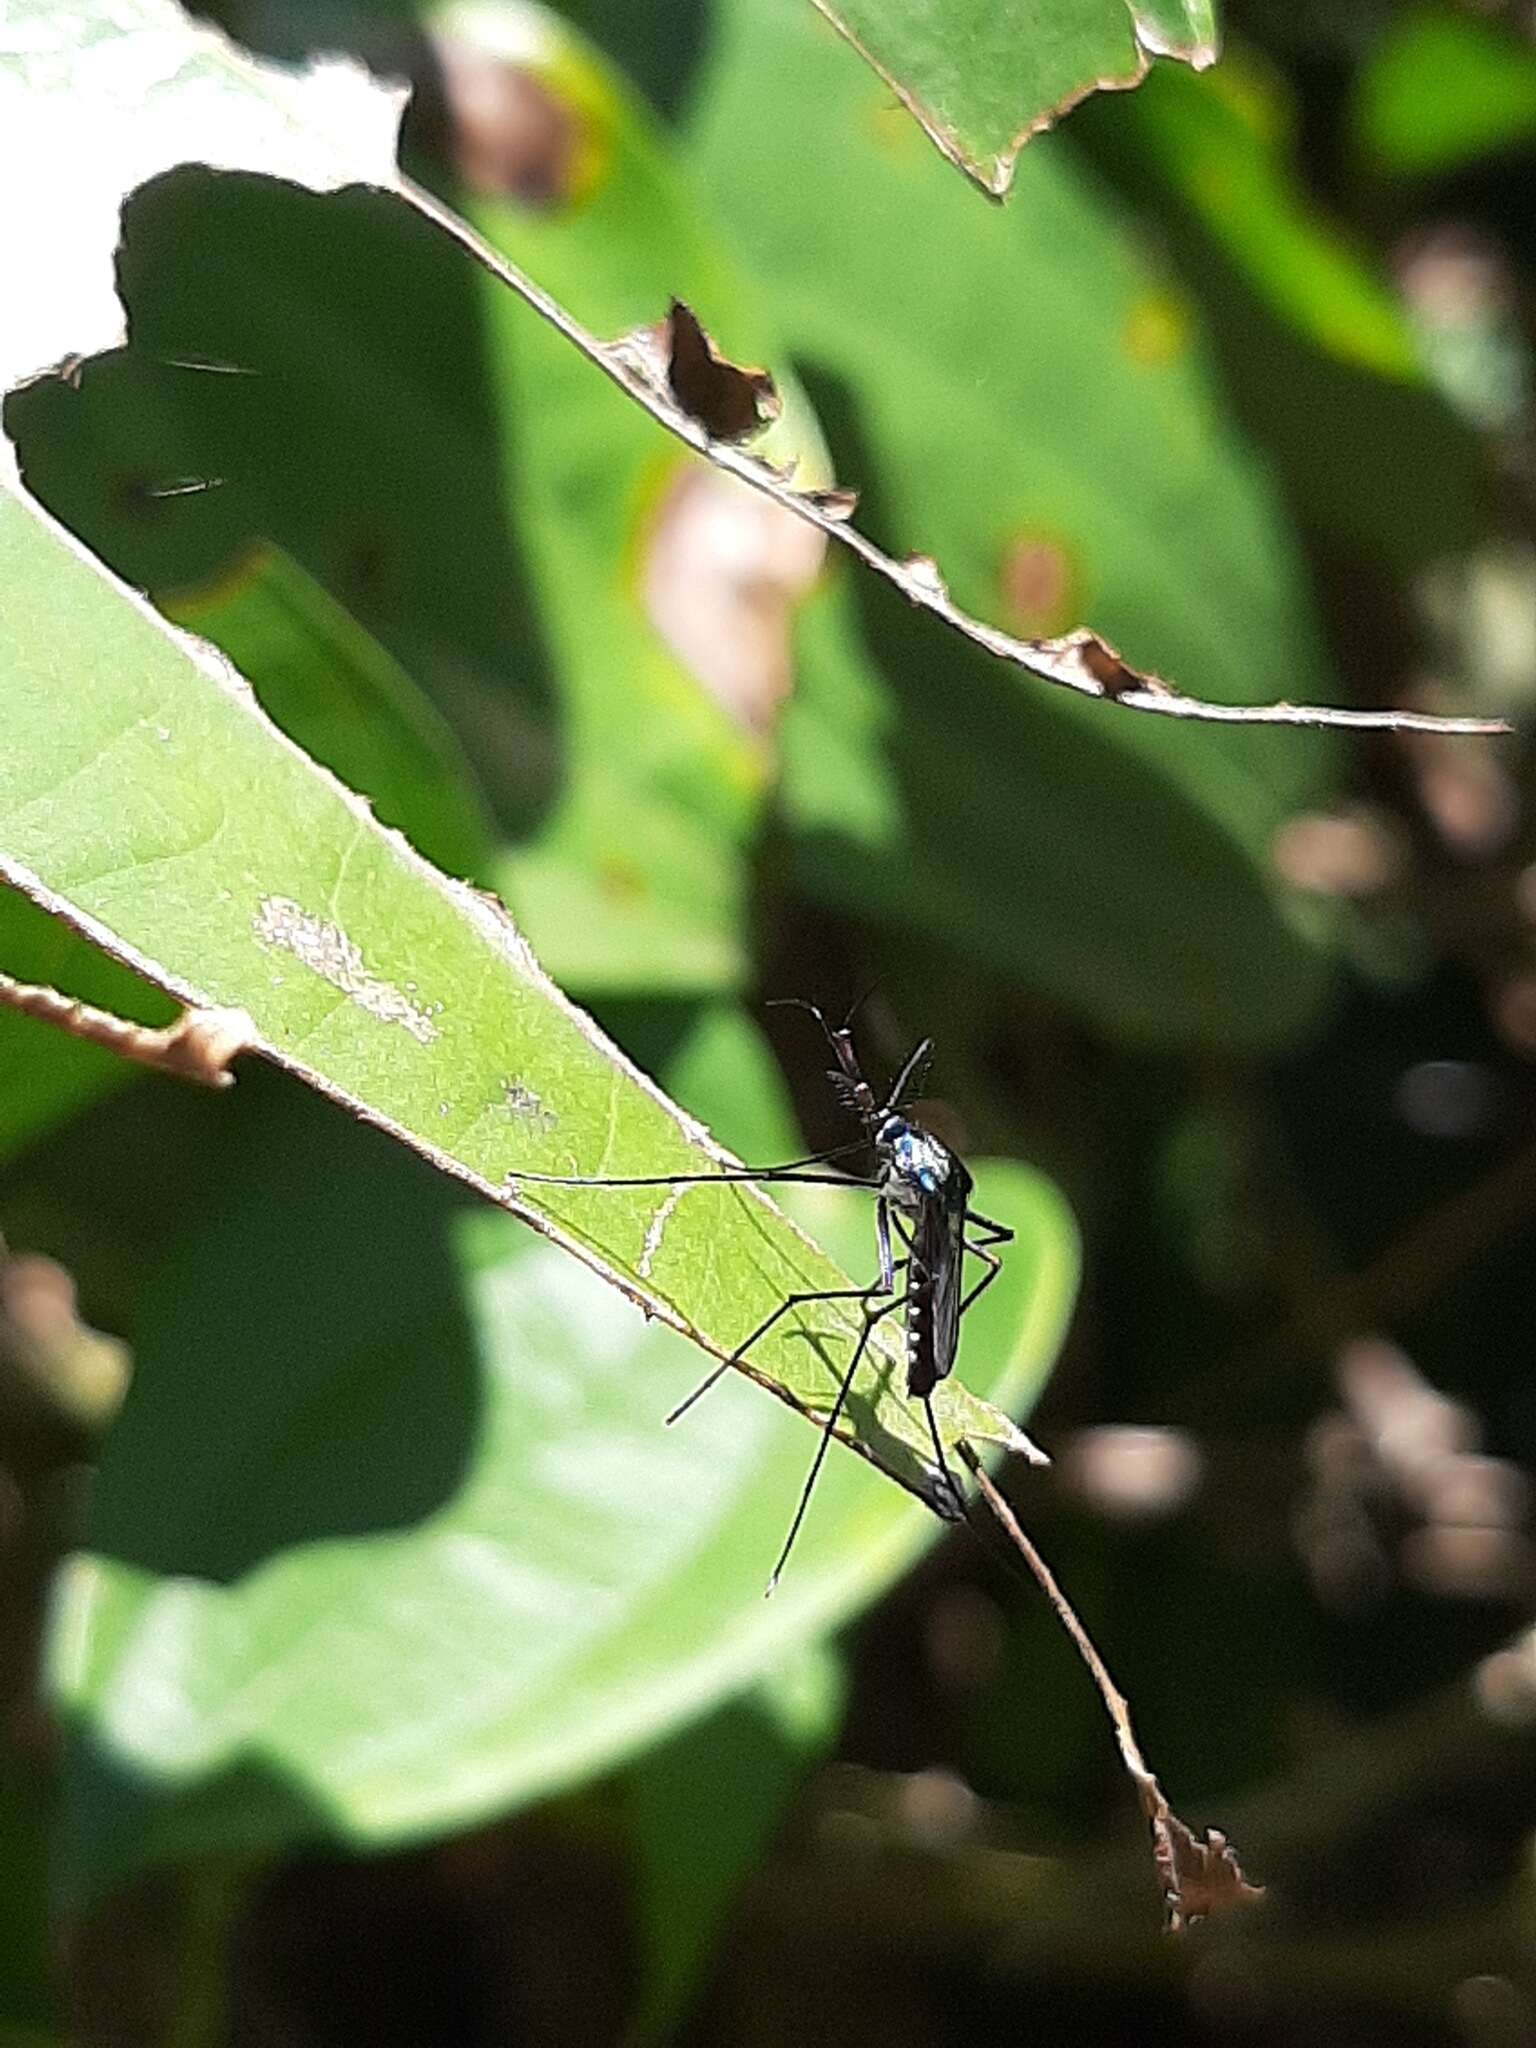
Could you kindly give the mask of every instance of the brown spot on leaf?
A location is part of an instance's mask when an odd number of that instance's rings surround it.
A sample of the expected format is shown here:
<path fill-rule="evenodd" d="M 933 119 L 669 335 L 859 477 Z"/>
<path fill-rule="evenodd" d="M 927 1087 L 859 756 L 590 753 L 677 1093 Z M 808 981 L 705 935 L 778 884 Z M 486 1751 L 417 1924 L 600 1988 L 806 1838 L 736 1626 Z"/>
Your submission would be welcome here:
<path fill-rule="evenodd" d="M 692 464 L 675 475 L 649 535 L 642 573 L 642 595 L 648 615 L 667 646 L 736 721 L 749 730 L 766 731 L 791 682 L 790 633 L 794 606 L 815 580 L 824 559 L 826 540 L 820 532 L 729 476 Z"/>
<path fill-rule="evenodd" d="M 750 437 L 778 417 L 782 406 L 772 376 L 762 369 L 739 366 L 721 356 L 689 306 L 674 297 L 666 324 L 668 385 L 677 404 L 714 439 L 733 443 Z"/>
<path fill-rule="evenodd" d="M 641 871 L 631 863 L 610 857 L 601 863 L 598 872 L 602 893 L 615 904 L 634 904 L 644 900 L 647 893 L 645 879 Z"/>
<path fill-rule="evenodd" d="M 1160 367 L 1176 359 L 1186 348 L 1189 331 L 1189 322 L 1183 304 L 1169 292 L 1154 289 L 1134 301 L 1126 321 L 1122 338 L 1125 352 L 1133 363 L 1146 367 Z"/>
<path fill-rule="evenodd" d="M 1001 566 L 1000 581 L 1005 604 L 1015 628 L 1034 637 L 1062 631 L 1080 611 L 1080 583 L 1072 556 L 1064 544 L 1053 537 L 1036 533 L 1016 536 L 1007 546 Z"/>
<path fill-rule="evenodd" d="M 542 72 L 457 37 L 441 37 L 435 44 L 442 84 L 437 148 L 469 191 L 496 198 L 509 198 L 528 208 L 550 210 L 581 202 L 595 186 L 602 155 L 583 112 L 555 92 Z"/>
<path fill-rule="evenodd" d="M 1316 894 L 1364 899 L 1381 894 L 1403 875 L 1406 852 L 1385 816 L 1359 806 L 1331 813 L 1305 813 L 1285 821 L 1270 844 L 1274 869 L 1290 885 Z"/>

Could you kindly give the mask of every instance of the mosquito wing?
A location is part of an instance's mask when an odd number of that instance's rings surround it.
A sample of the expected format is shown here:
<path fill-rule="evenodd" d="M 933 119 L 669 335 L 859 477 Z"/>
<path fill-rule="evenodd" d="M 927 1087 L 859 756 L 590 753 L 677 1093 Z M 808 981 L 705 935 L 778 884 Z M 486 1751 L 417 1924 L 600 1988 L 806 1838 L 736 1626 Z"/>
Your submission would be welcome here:
<path fill-rule="evenodd" d="M 943 1187 L 925 1203 L 914 1228 L 908 1318 L 908 1392 L 914 1396 L 926 1396 L 952 1371 L 958 1345 L 963 1282 L 964 1227 L 971 1177 L 957 1160 Z"/>

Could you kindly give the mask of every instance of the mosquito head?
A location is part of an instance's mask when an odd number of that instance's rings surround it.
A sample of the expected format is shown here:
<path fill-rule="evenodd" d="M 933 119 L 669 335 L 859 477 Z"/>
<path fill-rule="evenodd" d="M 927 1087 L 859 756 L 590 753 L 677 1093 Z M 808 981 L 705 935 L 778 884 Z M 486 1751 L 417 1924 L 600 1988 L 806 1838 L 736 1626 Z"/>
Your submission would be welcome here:
<path fill-rule="evenodd" d="M 839 1066 L 831 1077 L 844 1101 L 869 1125 L 878 1115 L 874 1094 L 860 1068 L 850 1028 L 851 1020 L 840 1027 L 833 1027 L 819 1006 L 803 998 L 774 999 L 769 1007 L 794 1007 L 804 1010 L 818 1022 L 835 1054 Z"/>

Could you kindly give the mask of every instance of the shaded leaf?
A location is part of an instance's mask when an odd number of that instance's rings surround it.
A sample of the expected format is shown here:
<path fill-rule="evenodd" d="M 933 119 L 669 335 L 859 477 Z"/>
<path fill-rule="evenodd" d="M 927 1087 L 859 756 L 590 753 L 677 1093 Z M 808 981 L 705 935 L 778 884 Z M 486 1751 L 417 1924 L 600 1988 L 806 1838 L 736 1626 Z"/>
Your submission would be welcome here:
<path fill-rule="evenodd" d="M 643 1944 L 644 1973 L 633 2037 L 640 2042 L 665 2039 L 698 1986 L 738 1892 L 762 1862 L 809 1767 L 831 1749 L 840 1727 L 848 1684 L 842 1654 L 829 1643 L 816 1640 L 787 1658 L 748 1692 L 643 1754 L 629 1773 L 629 1817 L 636 1855 L 636 1908 Z"/>
<path fill-rule="evenodd" d="M 1248 52 L 1232 53 L 1214 73 L 1200 79 L 1170 66 L 1159 74 L 1123 113 L 1132 131 L 1143 137 L 1181 203 L 1198 218 L 1272 309 L 1326 354 L 1387 379 L 1422 385 L 1426 376 L 1401 302 L 1362 244 L 1357 246 L 1328 218 L 1306 186 L 1284 82 Z"/>
<path fill-rule="evenodd" d="M 122 310 L 111 288 L 116 200 L 157 173 L 188 159 L 212 166 L 261 168 L 322 191 L 356 180 L 391 183 L 401 98 L 351 63 L 321 62 L 298 72 L 257 64 L 213 28 L 193 24 L 174 0 L 90 0 L 62 11 L 47 0 L 10 0 L 0 21 L 0 185 L 26 201 L 7 210 L 14 245 L 7 253 L 8 296 L 0 336 L 0 389 L 63 357 L 114 347 L 122 334 Z M 58 117 L 67 92 L 69 118 Z"/>
<path fill-rule="evenodd" d="M 1160 243 L 1208 324 L 1235 415 L 1256 444 L 1269 451 L 1302 527 L 1344 556 L 1400 577 L 1474 545 L 1488 527 L 1492 481 L 1480 441 L 1433 386 L 1403 312 L 1369 264 L 1319 213 L 1307 191 L 1294 112 L 1282 78 L 1237 52 L 1210 80 L 1194 81 L 1166 72 L 1154 78 L 1109 123 L 1087 108 L 1073 135 L 1132 208 L 1153 210 Z M 1226 204 L 1228 154 L 1233 164 L 1231 204 Z M 1194 164 L 1207 170 L 1198 184 L 1189 175 Z"/>

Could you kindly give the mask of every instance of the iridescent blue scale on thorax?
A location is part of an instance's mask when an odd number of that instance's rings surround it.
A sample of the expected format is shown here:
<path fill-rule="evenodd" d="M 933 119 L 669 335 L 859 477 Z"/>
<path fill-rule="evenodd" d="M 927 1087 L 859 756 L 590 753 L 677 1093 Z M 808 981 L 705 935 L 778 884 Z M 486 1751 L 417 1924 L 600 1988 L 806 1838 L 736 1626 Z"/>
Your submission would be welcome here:
<path fill-rule="evenodd" d="M 892 1114 L 874 1132 L 881 1195 L 897 1210 L 914 1219 L 909 1245 L 910 1266 L 905 1301 L 905 1325 L 909 1394 L 926 1397 L 951 1372 L 958 1344 L 965 1219 L 974 1181 L 963 1163 L 926 1129 L 909 1120 Z"/>
<path fill-rule="evenodd" d="M 937 1199 L 947 1208 L 957 1204 L 962 1212 L 973 1187 L 972 1177 L 961 1161 L 927 1130 L 908 1119 L 894 1116 L 887 1118 L 874 1135 L 874 1146 L 881 1165 L 880 1186 L 887 1199 L 907 1213 L 920 1214 L 928 1204 Z"/>

